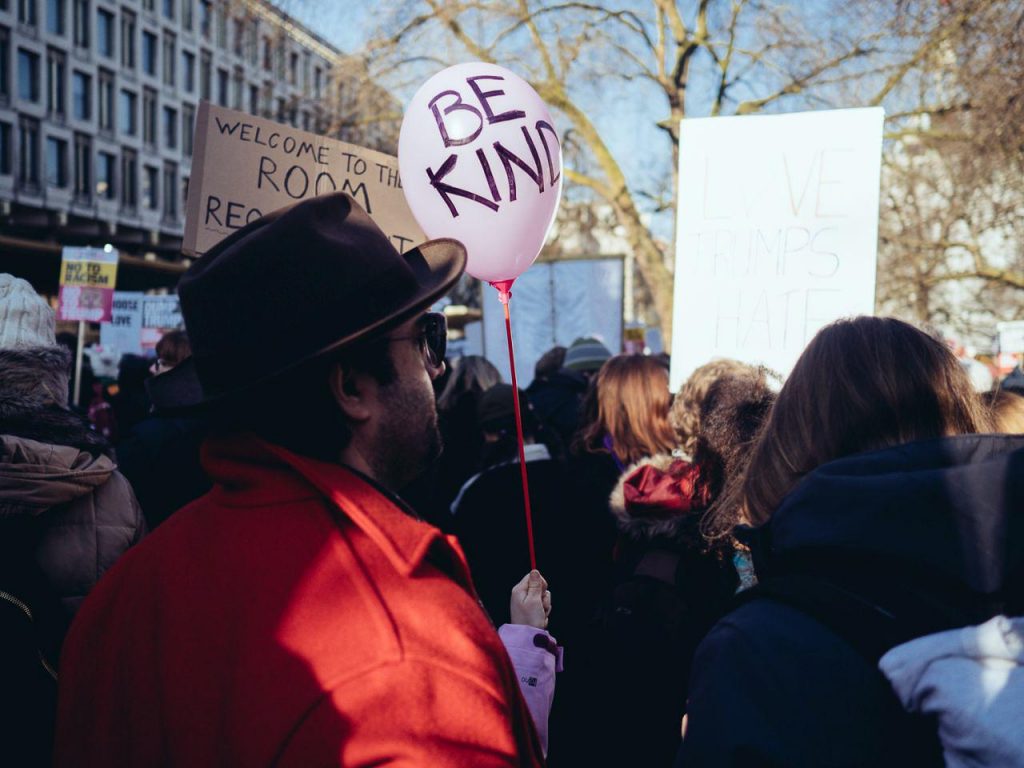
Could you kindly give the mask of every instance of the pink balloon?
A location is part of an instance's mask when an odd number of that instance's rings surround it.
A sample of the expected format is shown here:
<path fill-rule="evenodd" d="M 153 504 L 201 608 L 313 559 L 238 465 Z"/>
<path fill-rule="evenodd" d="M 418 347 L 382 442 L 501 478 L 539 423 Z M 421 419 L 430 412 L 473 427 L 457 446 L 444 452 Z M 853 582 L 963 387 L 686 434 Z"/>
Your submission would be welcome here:
<path fill-rule="evenodd" d="M 405 111 L 399 141 L 399 168 L 406 199 L 421 228 L 430 238 L 449 237 L 463 242 L 468 252 L 467 272 L 480 279 L 492 283 L 514 280 L 535 261 L 554 220 L 562 190 L 562 155 L 557 133 L 547 107 L 527 82 L 500 66 L 484 63 L 468 63 L 452 66 L 433 76 L 418 90 Z"/>

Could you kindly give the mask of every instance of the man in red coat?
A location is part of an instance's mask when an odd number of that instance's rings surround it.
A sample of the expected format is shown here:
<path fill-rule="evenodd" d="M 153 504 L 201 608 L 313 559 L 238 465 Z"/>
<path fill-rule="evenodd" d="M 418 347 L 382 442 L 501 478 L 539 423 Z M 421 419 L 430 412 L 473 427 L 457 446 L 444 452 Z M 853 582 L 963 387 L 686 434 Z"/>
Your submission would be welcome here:
<path fill-rule="evenodd" d="M 401 256 L 351 197 L 339 194 L 305 201 L 238 229 L 193 265 L 178 286 L 194 357 L 154 381 L 153 399 L 168 409 L 202 409 L 218 427 L 203 448 L 203 463 L 215 487 L 179 512 L 114 567 L 86 601 L 65 643 L 61 662 L 56 765 L 305 766 L 541 766 L 541 748 L 505 650 L 477 601 L 463 555 L 456 541 L 414 518 L 390 491 L 408 482 L 440 450 L 431 380 L 443 371 L 444 317 L 423 312 L 459 278 L 466 260 L 460 243 L 435 240 Z"/>

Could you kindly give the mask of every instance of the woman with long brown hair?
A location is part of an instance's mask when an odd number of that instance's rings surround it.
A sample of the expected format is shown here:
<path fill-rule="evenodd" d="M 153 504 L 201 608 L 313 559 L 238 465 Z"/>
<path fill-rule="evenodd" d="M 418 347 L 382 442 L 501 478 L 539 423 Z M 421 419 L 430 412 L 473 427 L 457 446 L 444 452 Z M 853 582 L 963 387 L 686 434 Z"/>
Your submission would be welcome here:
<path fill-rule="evenodd" d="M 1024 497 L 1024 439 L 986 433 L 991 422 L 954 355 L 940 342 L 896 319 L 862 317 L 833 323 L 818 333 L 798 360 L 752 450 L 749 464 L 718 503 L 719 531 L 738 519 L 746 523 L 760 585 L 749 600 L 720 621 L 701 644 L 694 662 L 687 728 L 676 765 L 941 765 L 935 725 L 907 714 L 877 666 L 881 653 L 914 637 L 979 622 L 1004 610 L 1020 609 Z"/>
<path fill-rule="evenodd" d="M 579 454 L 607 455 L 620 471 L 627 465 L 649 456 L 671 450 L 675 442 L 675 435 L 667 417 L 672 400 L 668 385 L 668 371 L 658 359 L 641 355 L 621 355 L 609 359 L 598 372 L 592 389 L 588 396 L 591 400 L 589 415 L 585 410 L 575 452 Z"/>

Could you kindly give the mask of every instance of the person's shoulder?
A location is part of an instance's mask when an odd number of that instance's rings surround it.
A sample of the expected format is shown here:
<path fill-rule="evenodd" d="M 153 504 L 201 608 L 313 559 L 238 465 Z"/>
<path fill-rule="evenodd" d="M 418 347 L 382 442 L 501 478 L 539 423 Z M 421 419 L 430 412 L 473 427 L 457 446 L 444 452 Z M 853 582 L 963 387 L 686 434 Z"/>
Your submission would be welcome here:
<path fill-rule="evenodd" d="M 756 654 L 779 653 L 787 656 L 801 653 L 813 648 L 819 658 L 824 654 L 846 658 L 852 657 L 863 663 L 856 651 L 834 632 L 805 612 L 770 597 L 761 596 L 743 602 L 719 620 L 705 639 L 704 643 L 728 645 L 737 650 L 747 649 Z"/>

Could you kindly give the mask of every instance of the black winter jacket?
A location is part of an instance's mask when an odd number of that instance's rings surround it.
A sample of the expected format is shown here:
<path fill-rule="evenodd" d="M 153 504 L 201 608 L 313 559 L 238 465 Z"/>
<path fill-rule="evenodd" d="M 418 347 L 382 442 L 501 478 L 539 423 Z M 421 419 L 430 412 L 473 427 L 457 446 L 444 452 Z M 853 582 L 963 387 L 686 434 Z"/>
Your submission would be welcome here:
<path fill-rule="evenodd" d="M 817 468 L 784 500 L 763 532 L 754 559 L 760 580 L 807 570 L 855 590 L 863 587 L 880 607 L 905 598 L 935 616 L 934 631 L 951 627 L 949 616 L 970 612 L 977 623 L 998 612 L 1019 613 L 1024 603 L 1024 437 L 974 435 L 919 442 L 844 458 Z M 934 725 L 903 712 L 887 681 L 863 653 L 808 614 L 769 598 L 749 602 L 719 621 L 698 649 L 692 672 L 687 728 L 676 766 L 871 766 L 942 765 Z"/>

